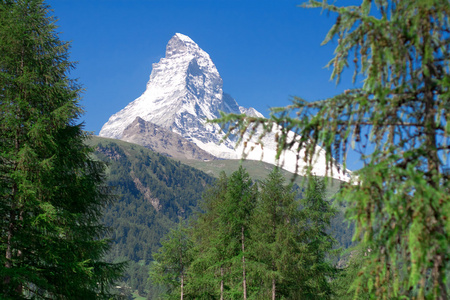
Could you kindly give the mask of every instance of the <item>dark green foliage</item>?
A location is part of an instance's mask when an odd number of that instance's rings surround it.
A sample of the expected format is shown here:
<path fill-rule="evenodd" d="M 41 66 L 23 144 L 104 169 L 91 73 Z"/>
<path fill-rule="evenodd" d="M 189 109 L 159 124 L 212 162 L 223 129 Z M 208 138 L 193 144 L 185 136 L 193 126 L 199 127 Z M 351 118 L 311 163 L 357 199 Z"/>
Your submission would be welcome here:
<path fill-rule="evenodd" d="M 285 179 L 276 168 L 261 185 L 260 198 L 254 216 L 251 247 L 254 259 L 258 262 L 256 276 L 261 276 L 261 283 L 254 288 L 261 299 L 273 298 L 300 299 L 330 299 L 334 293 L 330 284 L 338 270 L 331 263 L 329 257 L 336 243 L 330 232 L 330 221 L 337 214 L 325 197 L 325 185 L 323 180 L 313 177 L 308 182 L 305 191 L 299 201 L 296 198 L 291 186 L 284 186 Z"/>
<path fill-rule="evenodd" d="M 249 234 L 252 212 L 256 204 L 257 189 L 245 169 L 242 166 L 228 178 L 222 173 L 215 186 L 211 188 L 205 193 L 201 209 L 203 210 L 194 223 L 192 234 L 195 244 L 193 256 L 193 262 L 189 270 L 188 296 L 198 299 L 222 298 L 229 299 L 241 298 L 247 289 L 246 276 L 248 262 L 245 247 Z"/>
<path fill-rule="evenodd" d="M 354 78 L 362 76 L 363 86 L 322 101 L 309 102 L 296 97 L 291 106 L 275 109 L 270 119 L 229 115 L 215 121 L 242 134 L 260 125 L 268 132 L 275 126 L 282 130 L 278 137 L 278 154 L 287 149 L 299 151 L 305 148 L 305 160 L 311 163 L 318 144 L 326 150 L 329 165 L 340 163 L 345 167 L 349 148 L 354 148 L 366 164 L 357 173 L 358 178 L 344 188 L 338 197 L 347 202 L 348 217 L 355 223 L 356 237 L 372 250 L 371 259 L 366 260 L 363 274 L 355 279 L 361 288 L 368 287 L 367 297 L 371 299 L 405 298 L 430 299 L 449 299 L 450 288 L 447 276 L 450 272 L 450 198 L 449 161 L 450 109 L 449 105 L 450 75 L 450 2 L 446 0 L 362 0 L 359 6 L 338 7 L 327 2 L 310 0 L 306 6 L 327 10 L 337 17 L 324 42 L 337 41 L 335 55 L 328 65 L 334 68 L 332 77 L 338 81 L 344 69 L 354 64 Z M 293 139 L 287 139 L 288 132 L 294 132 Z"/>
<path fill-rule="evenodd" d="M 184 299 L 239 299 L 243 298 L 256 299 L 329 299 L 334 295 L 331 283 L 338 271 L 328 260 L 335 242 L 329 232 L 330 220 L 336 213 L 325 199 L 325 186 L 322 180 L 313 177 L 304 192 L 305 199 L 298 200 L 291 185 L 285 185 L 285 180 L 279 169 L 275 169 L 262 184 L 259 193 L 245 170 L 241 167 L 228 178 L 223 172 L 218 181 L 204 195 L 201 210 L 193 221 L 188 231 L 190 247 L 184 260 L 185 280 Z M 181 273 L 180 269 L 174 268 L 172 260 L 164 263 L 169 258 L 179 257 L 180 249 L 172 233 L 156 256 L 154 279 L 180 286 Z M 169 296 L 180 295 L 180 289 L 165 294 Z"/>
<path fill-rule="evenodd" d="M 246 260 L 247 253 L 245 249 L 246 241 L 249 237 L 250 224 L 253 210 L 256 204 L 257 190 L 245 169 L 241 167 L 228 178 L 223 172 L 215 186 L 207 190 L 204 196 L 204 201 L 201 206 L 203 212 L 198 215 L 190 232 L 194 246 L 191 253 L 192 263 L 189 267 L 186 285 L 186 297 L 193 299 L 212 299 L 217 298 L 232 299 L 241 298 L 247 289 L 246 276 L 248 260 Z M 162 262 L 158 260 L 157 267 Z"/>
<path fill-rule="evenodd" d="M 191 250 L 193 247 L 193 242 L 188 234 L 188 229 L 182 220 L 180 219 L 177 227 L 173 229 L 165 236 L 161 242 L 161 247 L 154 255 L 155 262 L 152 265 L 150 271 L 150 275 L 152 282 L 162 285 L 167 288 L 166 295 L 168 299 L 173 299 L 184 298 L 184 289 L 186 277 L 186 271 L 191 264 L 192 260 Z"/>
<path fill-rule="evenodd" d="M 221 215 L 225 202 L 225 198 L 227 191 L 228 179 L 223 171 L 216 183 L 206 190 L 199 205 L 200 210 L 195 217 L 191 234 L 194 241 L 193 256 L 193 261 L 189 269 L 189 277 L 188 282 L 189 296 L 193 296 L 198 299 L 220 299 L 221 290 L 228 289 L 228 272 L 230 265 L 228 258 L 227 246 L 229 241 L 229 236 L 225 235 L 226 229 L 221 226 Z"/>
<path fill-rule="evenodd" d="M 106 256 L 107 261 L 128 261 L 128 266 L 125 271 L 124 284 L 128 285 L 132 291 L 138 290 L 142 296 L 151 291 L 156 293 L 159 288 L 148 281 L 149 264 L 153 261 L 152 253 L 160 247 L 160 240 L 177 222 L 179 216 L 186 217 L 190 216 L 205 188 L 213 183 L 215 179 L 199 171 L 139 146 L 120 141 L 94 137 L 89 143 L 96 149 L 95 156 L 108 164 L 107 174 L 108 184 L 114 187 L 114 192 L 120 197 L 117 201 L 106 207 L 103 213 L 103 222 L 112 228 L 110 237 L 113 241 L 111 249 Z"/>
<path fill-rule="evenodd" d="M 243 295 L 247 300 L 248 290 L 247 292 L 248 285 L 247 281 L 248 265 L 252 263 L 248 260 L 248 241 L 251 239 L 250 234 L 250 227 L 253 215 L 253 211 L 256 205 L 257 197 L 257 187 L 253 183 L 249 175 L 241 165 L 238 170 L 231 175 L 228 181 L 227 190 L 224 203 L 220 208 L 219 225 L 222 229 L 225 240 L 227 259 L 230 263 L 230 271 L 231 275 L 228 292 L 224 294 L 226 298 L 239 298 Z"/>
<path fill-rule="evenodd" d="M 306 280 L 302 289 L 304 293 L 302 298 L 307 299 L 329 299 L 333 293 L 330 282 L 337 272 L 336 268 L 330 263 L 328 255 L 332 254 L 333 247 L 337 242 L 329 232 L 330 225 L 332 218 L 336 215 L 336 211 L 325 198 L 325 192 L 326 192 L 324 180 L 317 177 L 310 177 L 304 198 L 301 200 L 302 206 L 302 214 L 304 214 L 306 221 L 306 225 L 303 230 L 306 236 L 309 257 L 304 260 L 307 267 L 307 271 Z"/>
<path fill-rule="evenodd" d="M 364 273 L 362 271 L 366 264 L 366 260 L 370 258 L 371 250 L 367 248 L 363 247 L 363 243 L 348 249 L 347 250 L 342 257 L 344 264 L 337 275 L 335 280 L 332 284 L 336 294 L 335 299 L 349 300 L 358 299 L 367 299 L 367 294 L 369 291 L 369 286 L 361 286 L 356 283 L 356 279 Z"/>
<path fill-rule="evenodd" d="M 102 208 L 112 199 L 110 191 L 104 183 L 104 165 L 89 158 L 92 151 L 84 142 L 87 136 L 75 122 L 82 111 L 78 103 L 80 87 L 66 76 L 74 66 L 68 60 L 68 44 L 59 40 L 55 32 L 54 18 L 50 17 L 48 8 L 41 0 L 20 0 L 16 1 L 0 1 L 0 205 L 0 252 L 0 295 L 2 299 L 40 298 L 77 299 L 109 298 L 109 287 L 114 279 L 119 278 L 122 266 L 103 262 L 102 258 L 108 247 L 108 240 L 102 239 L 106 228 L 99 224 Z"/>
<path fill-rule="evenodd" d="M 113 228 L 110 236 L 113 240 L 112 249 L 106 256 L 108 261 L 128 261 L 128 266 L 123 279 L 132 291 L 141 290 L 141 295 L 148 293 L 149 297 L 160 293 L 161 288 L 148 281 L 148 269 L 153 259 L 151 253 L 158 249 L 160 239 L 175 225 L 178 218 L 177 211 L 172 207 L 181 208 L 179 212 L 189 219 L 197 209 L 202 213 L 195 215 L 194 230 L 196 255 L 190 275 L 196 277 L 195 281 L 187 279 L 186 296 L 193 295 L 197 297 L 219 297 L 221 277 L 220 264 L 226 260 L 228 243 L 225 232 L 221 233 L 219 214 L 223 206 L 229 178 L 223 173 L 217 181 L 201 172 L 162 156 L 140 146 L 117 140 L 94 137 L 88 143 L 97 149 L 95 156 L 109 165 L 107 172 L 110 184 L 115 186 L 115 191 L 119 196 L 119 200 L 106 208 L 103 219 L 105 224 Z M 333 219 L 334 225 L 332 233 L 338 235 L 348 229 L 341 216 Z M 158 199 L 160 204 L 167 203 L 176 205 L 161 206 L 158 212 L 148 199 L 154 199 Z M 344 243 L 351 244 L 351 233 L 347 233 Z M 200 207 L 197 208 L 197 202 L 201 197 L 204 192 Z M 296 193 L 301 194 L 301 189 L 294 185 Z M 136 182 L 142 183 L 141 190 L 137 189 Z M 225 271 L 223 276 L 230 276 Z M 225 284 L 224 289 L 230 288 Z M 173 184 L 168 186 L 169 181 Z M 154 170 L 158 175 L 153 174 Z"/>
<path fill-rule="evenodd" d="M 251 256 L 255 260 L 253 276 L 255 295 L 258 299 L 270 299 L 274 296 L 279 299 L 284 298 L 292 298 L 297 291 L 301 289 L 303 281 L 299 280 L 305 273 L 305 266 L 304 262 L 306 246 L 304 229 L 306 224 L 304 216 L 299 210 L 300 204 L 295 195 L 291 185 L 286 185 L 285 180 L 279 169 L 275 168 L 261 184 L 259 201 L 253 217 L 251 230 L 252 234 L 251 249 Z"/>

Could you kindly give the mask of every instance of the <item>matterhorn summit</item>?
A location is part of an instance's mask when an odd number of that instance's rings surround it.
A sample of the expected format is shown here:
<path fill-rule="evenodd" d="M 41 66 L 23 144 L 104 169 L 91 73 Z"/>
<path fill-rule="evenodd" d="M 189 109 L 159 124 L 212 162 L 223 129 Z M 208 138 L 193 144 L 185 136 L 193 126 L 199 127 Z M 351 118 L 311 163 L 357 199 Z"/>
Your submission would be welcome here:
<path fill-rule="evenodd" d="M 138 98 L 129 104 L 125 108 L 113 115 L 100 131 L 100 136 L 121 139 L 123 130 L 138 117 L 170 130 L 197 144 L 204 144 L 200 148 L 210 147 L 207 151 L 219 157 L 238 158 L 233 148 L 231 141 L 225 145 L 216 146 L 222 138 L 219 125 L 206 124 L 206 119 L 213 119 L 220 116 L 219 111 L 241 114 L 241 110 L 234 99 L 222 91 L 223 82 L 216 67 L 208 54 L 186 35 L 176 33 L 167 44 L 165 58 L 152 65 L 152 71 L 145 92 Z M 262 115 L 254 110 L 255 114 Z M 228 152 L 227 156 L 222 152 Z"/>
<path fill-rule="evenodd" d="M 234 99 L 223 91 L 223 82 L 216 67 L 208 54 L 204 51 L 189 37 L 177 32 L 169 41 L 166 47 L 165 57 L 152 65 L 152 71 L 144 93 L 110 118 L 100 131 L 100 136 L 119 139 L 124 139 L 124 130 L 138 118 L 154 124 L 179 135 L 216 157 L 226 159 L 238 159 L 242 157 L 242 148 L 236 148 L 236 139 L 232 136 L 221 143 L 223 136 L 219 125 L 206 123 L 206 119 L 214 119 L 220 117 L 220 111 L 227 113 L 244 114 L 262 117 L 264 116 L 253 108 L 240 107 Z M 247 159 L 261 160 L 274 164 L 275 160 L 276 146 L 273 137 L 267 136 L 264 140 L 264 152 L 258 147 L 247 155 Z M 317 158 L 313 172 L 320 176 L 325 175 L 325 158 L 323 150 L 319 149 Z M 290 171 L 295 171 L 296 155 L 292 152 L 287 152 L 281 160 L 285 163 L 282 167 Z M 345 179 L 340 175 L 335 170 L 334 177 Z"/>

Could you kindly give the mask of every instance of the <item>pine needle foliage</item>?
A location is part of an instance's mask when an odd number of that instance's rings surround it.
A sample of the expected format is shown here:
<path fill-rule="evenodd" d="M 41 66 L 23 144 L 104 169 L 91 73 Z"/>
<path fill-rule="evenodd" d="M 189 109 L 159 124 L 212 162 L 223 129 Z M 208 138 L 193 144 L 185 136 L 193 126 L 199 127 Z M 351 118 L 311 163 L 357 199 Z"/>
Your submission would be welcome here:
<path fill-rule="evenodd" d="M 240 133 L 242 143 L 245 132 L 254 133 L 258 126 L 264 129 L 264 135 L 276 128 L 282 130 L 277 136 L 278 156 L 286 149 L 298 151 L 305 148 L 304 160 L 312 164 L 317 144 L 326 149 L 329 171 L 332 164 L 340 163 L 345 167 L 350 147 L 359 153 L 365 164 L 357 173 L 357 178 L 340 193 L 339 198 L 347 201 L 348 217 L 356 223 L 356 236 L 373 252 L 356 280 L 359 287 L 367 287 L 367 297 L 371 299 L 449 299 L 450 229 L 449 159 L 450 109 L 450 2 L 446 0 L 362 0 L 359 6 L 340 7 L 324 1 L 311 1 L 304 5 L 309 8 L 320 8 L 336 16 L 336 21 L 323 42 L 337 41 L 335 53 L 328 66 L 333 69 L 332 78 L 339 82 L 342 72 L 350 66 L 354 67 L 354 79 L 363 78 L 363 86 L 350 90 L 329 99 L 311 102 L 295 97 L 291 106 L 283 108 L 273 108 L 270 119 L 249 117 L 241 115 L 227 115 L 216 121 L 235 133 Z M 294 132 L 292 139 L 288 132 Z"/>
<path fill-rule="evenodd" d="M 188 228 L 185 221 L 180 218 L 179 222 L 176 228 L 174 228 L 165 236 L 161 242 L 161 246 L 158 251 L 153 255 L 155 260 L 151 267 L 150 274 L 152 281 L 168 288 L 165 296 L 166 299 L 185 299 L 186 272 L 192 261 L 191 249 L 193 248 L 193 243 L 191 237 L 190 239 Z"/>
<path fill-rule="evenodd" d="M 302 205 L 301 213 L 306 221 L 306 225 L 302 228 L 304 233 L 307 246 L 304 257 L 304 262 L 307 267 L 306 272 L 302 277 L 305 278 L 302 289 L 302 299 L 330 299 L 335 293 L 332 288 L 331 281 L 334 280 L 337 270 L 330 260 L 335 251 L 332 249 L 338 242 L 331 236 L 330 229 L 331 219 L 335 216 L 337 212 L 326 198 L 326 187 L 324 179 L 313 176 L 308 180 L 304 197 L 299 201 Z"/>
<path fill-rule="evenodd" d="M 228 181 L 224 204 L 221 210 L 219 218 L 220 226 L 225 229 L 225 236 L 229 237 L 228 243 L 226 247 L 228 261 L 230 262 L 231 282 L 229 286 L 229 290 L 224 294 L 226 299 L 246 299 L 251 294 L 248 290 L 248 275 L 250 263 L 248 253 L 248 243 L 251 239 L 250 226 L 257 199 L 257 186 L 253 182 L 248 173 L 241 165 L 236 172 L 231 174 Z"/>
<path fill-rule="evenodd" d="M 289 298 L 293 296 L 293 291 L 297 291 L 302 289 L 303 280 L 298 280 L 306 274 L 305 255 L 307 251 L 305 230 L 306 224 L 305 215 L 299 210 L 300 204 L 293 190 L 292 185 L 287 185 L 284 177 L 276 167 L 260 185 L 259 201 L 255 210 L 251 230 L 252 235 L 251 248 L 251 254 L 256 263 L 253 274 L 255 282 L 261 282 L 254 287 L 258 299 L 276 299 Z"/>
<path fill-rule="evenodd" d="M 41 0 L 2 0 L 0 6 L 0 227 L 0 298 L 5 299 L 98 299 L 110 297 L 109 286 L 120 274 L 122 266 L 103 262 L 102 257 L 109 247 L 108 241 L 103 238 L 106 228 L 98 223 L 103 206 L 112 199 L 109 189 L 104 185 L 103 164 L 92 160 L 90 156 L 92 150 L 84 144 L 88 136 L 76 122 L 82 111 L 78 102 L 81 90 L 77 83 L 67 76 L 73 65 L 68 59 L 69 44 L 61 41 L 55 32 L 56 28 L 48 6 Z"/>
<path fill-rule="evenodd" d="M 230 235 L 227 234 L 227 228 L 222 226 L 221 220 L 228 184 L 228 179 L 225 172 L 221 172 L 219 177 L 215 184 L 210 187 L 204 194 L 202 198 L 203 200 L 199 205 L 201 210 L 198 214 L 196 219 L 193 223 L 192 237 L 195 242 L 193 250 L 193 260 L 189 270 L 189 277 L 188 288 L 190 295 L 197 299 L 224 299 L 224 292 L 229 289 L 229 284 L 230 276 L 229 271 L 231 266 L 227 249 L 227 247 L 230 242 Z"/>
<path fill-rule="evenodd" d="M 355 282 L 357 277 L 364 275 L 361 271 L 364 267 L 366 260 L 370 258 L 371 252 L 369 249 L 365 248 L 363 244 L 361 243 L 356 246 L 349 248 L 342 254 L 341 259 L 345 261 L 345 265 L 340 269 L 335 279 L 332 283 L 333 289 L 336 295 L 335 299 L 350 300 L 360 300 L 367 299 L 367 294 L 368 288 L 359 286 Z"/>

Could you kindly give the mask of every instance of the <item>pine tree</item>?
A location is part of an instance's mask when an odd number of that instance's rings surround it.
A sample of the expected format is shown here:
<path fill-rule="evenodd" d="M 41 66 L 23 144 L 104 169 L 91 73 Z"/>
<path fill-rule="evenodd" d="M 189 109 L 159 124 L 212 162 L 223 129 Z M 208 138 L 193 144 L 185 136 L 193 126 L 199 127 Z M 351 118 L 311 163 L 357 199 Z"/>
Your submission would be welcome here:
<path fill-rule="evenodd" d="M 231 237 L 227 234 L 227 228 L 221 227 L 221 219 L 220 215 L 225 204 L 225 196 L 227 192 L 228 180 L 226 174 L 222 171 L 216 183 L 208 189 L 202 197 L 202 201 L 200 205 L 201 211 L 194 222 L 192 234 L 194 242 L 193 254 L 194 258 L 189 270 L 190 281 L 188 289 L 191 295 L 195 295 L 196 299 L 210 299 L 215 298 L 224 299 L 225 286 L 228 276 L 228 271 L 230 267 L 226 250 Z"/>
<path fill-rule="evenodd" d="M 346 250 L 344 254 L 341 257 L 345 262 L 343 267 L 338 272 L 336 278 L 332 283 L 334 291 L 336 295 L 336 299 L 348 300 L 367 299 L 368 288 L 367 286 L 363 287 L 354 284 L 357 277 L 362 275 L 361 271 L 364 267 L 366 260 L 370 258 L 371 251 L 361 243 Z"/>
<path fill-rule="evenodd" d="M 333 68 L 332 77 L 339 81 L 341 73 L 353 62 L 355 79 L 359 76 L 364 79 L 363 86 L 322 101 L 310 102 L 296 97 L 291 106 L 274 110 L 270 119 L 229 115 L 215 122 L 221 122 L 231 130 L 238 130 L 241 135 L 261 124 L 267 134 L 275 126 L 282 131 L 277 135 L 279 154 L 286 149 L 298 151 L 305 149 L 305 161 L 312 163 L 318 144 L 326 150 L 329 165 L 340 163 L 345 167 L 350 146 L 359 152 L 366 165 L 357 172 L 358 179 L 343 189 L 339 197 L 348 202 L 348 217 L 356 223 L 356 238 L 361 239 L 372 252 L 356 282 L 361 287 L 368 286 L 367 298 L 375 299 L 390 298 L 449 299 L 449 287 L 447 277 L 450 271 L 450 200 L 449 160 L 450 110 L 448 98 L 450 87 L 450 2 L 446 0 L 362 0 L 360 6 L 338 7 L 325 1 L 310 0 L 308 7 L 318 7 L 331 12 L 336 16 L 336 22 L 325 39 L 324 44 L 336 39 L 337 45 L 334 57 L 328 65 Z"/>
<path fill-rule="evenodd" d="M 264 299 L 270 298 L 305 299 L 331 299 L 333 292 L 330 283 L 338 270 L 330 262 L 329 257 L 336 242 L 331 236 L 330 229 L 330 222 L 335 213 L 325 196 L 326 189 L 323 180 L 312 176 L 307 183 L 304 199 L 297 200 L 291 186 L 284 185 L 285 180 L 279 170 L 275 169 L 261 185 L 260 198 L 254 214 L 251 233 L 252 239 L 252 258 L 258 263 L 257 274 L 262 274 L 264 285 L 260 284 L 258 295 Z M 267 279 L 271 279 L 268 285 Z"/>
<path fill-rule="evenodd" d="M 293 291 L 301 290 L 301 279 L 306 272 L 304 262 L 307 252 L 305 228 L 306 226 L 305 215 L 300 212 L 300 203 L 296 198 L 291 185 L 286 185 L 285 180 L 279 169 L 275 168 L 260 185 L 259 201 L 255 210 L 251 228 L 251 234 L 252 238 L 250 254 L 256 263 L 256 271 L 252 274 L 259 283 L 256 294 L 263 299 L 270 299 L 293 298 Z"/>
<path fill-rule="evenodd" d="M 248 298 L 247 267 L 248 263 L 246 245 L 249 239 L 249 232 L 253 211 L 256 205 L 257 189 L 246 170 L 242 166 L 230 176 L 225 197 L 225 202 L 220 217 L 221 227 L 227 229 L 226 236 L 230 236 L 229 244 L 227 245 L 227 249 L 229 260 L 232 264 L 231 269 L 232 275 L 236 281 L 231 284 L 230 291 L 230 296 L 234 298 L 243 296 L 244 300 Z M 242 288 L 239 288 L 238 279 L 240 277 L 240 284 Z M 242 275 L 238 277 L 239 269 Z"/>
<path fill-rule="evenodd" d="M 103 206 L 112 199 L 104 183 L 103 164 L 90 159 L 92 150 L 84 144 L 87 136 L 76 122 L 82 111 L 78 103 L 81 88 L 67 76 L 73 65 L 68 59 L 68 43 L 61 42 L 55 32 L 54 19 L 50 16 L 48 6 L 39 0 L 2 0 L 0 4 L 0 199 L 0 250 L 3 254 L 0 259 L 0 294 L 2 299 L 40 298 L 83 299 L 106 298 L 109 294 L 109 286 L 115 278 L 119 277 L 122 266 L 102 263 L 102 256 L 108 248 L 108 241 L 102 238 L 106 229 L 98 223 Z"/>
<path fill-rule="evenodd" d="M 190 253 L 193 246 L 192 241 L 189 236 L 189 231 L 184 221 L 180 218 L 179 222 L 176 228 L 174 228 L 165 236 L 161 242 L 161 246 L 158 251 L 153 256 L 155 260 L 151 267 L 150 274 L 152 281 L 168 287 L 168 292 L 165 294 L 171 299 L 175 299 L 179 298 L 183 300 L 185 296 L 186 272 L 192 261 L 192 257 Z"/>
<path fill-rule="evenodd" d="M 326 199 L 326 188 L 324 180 L 314 176 L 311 176 L 308 181 L 305 196 L 301 201 L 302 205 L 302 213 L 305 217 L 306 221 L 306 225 L 304 229 L 307 241 L 308 249 L 307 251 L 308 255 L 305 260 L 307 266 L 305 279 L 302 290 L 302 299 L 329 299 L 333 294 L 332 286 L 330 284 L 331 280 L 335 277 L 337 270 L 330 262 L 330 257 L 333 250 L 333 246 L 338 242 L 331 236 L 330 229 L 331 219 L 336 215 L 336 211 Z"/>

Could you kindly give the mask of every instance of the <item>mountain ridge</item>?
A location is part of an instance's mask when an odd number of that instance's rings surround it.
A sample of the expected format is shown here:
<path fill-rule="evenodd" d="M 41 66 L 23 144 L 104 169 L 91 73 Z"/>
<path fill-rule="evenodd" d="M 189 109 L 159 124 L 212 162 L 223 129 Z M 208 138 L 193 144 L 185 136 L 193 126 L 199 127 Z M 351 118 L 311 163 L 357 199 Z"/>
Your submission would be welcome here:
<path fill-rule="evenodd" d="M 113 192 L 118 198 L 106 206 L 103 211 L 102 224 L 111 228 L 111 250 L 106 254 L 105 259 L 110 262 L 127 260 L 129 263 L 120 286 L 136 290 L 141 294 L 156 292 L 148 280 L 149 265 L 153 259 L 152 255 L 160 246 L 160 240 L 176 223 L 180 217 L 188 218 L 200 209 L 197 206 L 204 191 L 213 184 L 222 170 L 229 176 L 242 164 L 251 176 L 252 180 L 263 181 L 273 169 L 271 165 L 258 161 L 220 160 L 203 161 L 197 160 L 178 160 L 162 155 L 142 146 L 117 139 L 112 139 L 93 136 L 85 142 L 95 150 L 93 157 L 106 163 L 107 167 L 106 174 L 107 184 L 113 187 Z M 347 224 L 342 222 L 343 218 L 341 214 L 333 222 L 331 227 L 336 233 L 336 237 L 344 248 L 351 244 L 352 230 Z M 341 182 L 332 179 L 327 186 L 327 193 L 331 200 L 340 187 Z M 301 193 L 304 179 L 286 171 L 282 171 L 287 181 L 295 179 L 294 183 L 299 186 L 298 192 Z"/>
<path fill-rule="evenodd" d="M 254 108 L 246 108 L 238 105 L 235 99 L 223 91 L 223 81 L 216 67 L 208 54 L 186 35 L 176 33 L 169 41 L 166 47 L 166 56 L 157 63 L 152 64 L 152 71 L 144 93 L 110 118 L 98 134 L 103 137 L 122 139 L 124 131 L 137 117 L 162 127 L 181 136 L 217 158 L 226 159 L 239 159 L 244 157 L 251 160 L 261 160 L 281 167 L 291 172 L 299 169 L 302 176 L 306 163 L 299 159 L 294 151 L 286 151 L 276 162 L 277 146 L 275 139 L 276 129 L 261 140 L 254 139 L 247 143 L 247 149 L 242 145 L 236 146 L 239 136 L 231 135 L 224 139 L 224 133 L 218 124 L 207 123 L 207 119 L 215 119 L 220 117 L 220 112 L 236 114 L 245 114 L 257 117 L 265 117 Z M 314 160 L 313 173 L 319 176 L 326 176 L 326 166 L 325 151 L 317 146 L 317 154 Z M 334 167 L 332 177 L 342 180 L 348 181 L 349 177 Z M 258 127 L 255 137 L 261 131 Z"/>
<path fill-rule="evenodd" d="M 139 117 L 135 117 L 137 118 L 129 125 L 123 131 L 121 140 L 140 145 L 145 147 L 155 152 L 161 153 L 173 158 L 178 159 L 212 160 L 218 159 L 216 157 L 200 148 L 195 144 L 187 140 L 180 135 L 150 122 L 146 121 Z"/>

